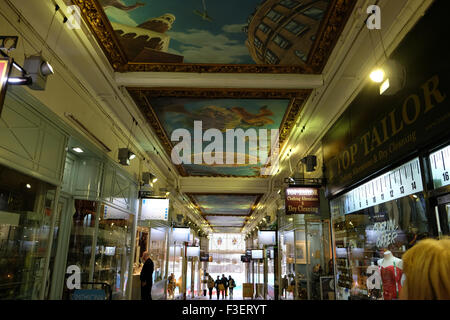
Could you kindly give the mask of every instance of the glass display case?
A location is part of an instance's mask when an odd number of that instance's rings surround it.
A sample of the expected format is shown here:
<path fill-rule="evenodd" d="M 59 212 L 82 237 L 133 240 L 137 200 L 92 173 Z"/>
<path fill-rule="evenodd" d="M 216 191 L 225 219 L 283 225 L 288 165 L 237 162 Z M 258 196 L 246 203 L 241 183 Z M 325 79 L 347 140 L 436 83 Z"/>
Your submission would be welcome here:
<path fill-rule="evenodd" d="M 3 166 L 0 166 L 0 290 L 0 300 L 9 299 L 19 300 L 26 299 L 39 299 L 42 289 L 42 280 L 46 254 L 49 241 L 51 222 L 53 215 L 52 209 L 56 187 Z"/>
<path fill-rule="evenodd" d="M 89 282 L 91 270 L 90 262 L 91 262 L 92 251 L 95 235 L 95 221 L 97 218 L 97 212 L 98 202 L 86 200 L 76 200 L 72 203 L 74 204 L 72 219 L 72 225 L 68 249 L 66 267 L 73 265 L 80 267 L 80 274 L 81 282 Z M 66 286 L 64 286 L 64 290 L 63 299 L 70 299 L 70 292 Z M 96 255 L 100 253 L 100 249 L 98 245 L 96 245 L 95 250 Z M 64 283 L 66 282 L 68 275 L 66 273 Z"/>
<path fill-rule="evenodd" d="M 131 254 L 131 232 L 134 216 L 126 213 L 120 217 L 116 216 L 112 219 L 107 217 L 103 214 L 99 221 L 97 243 L 97 248 L 95 256 L 94 276 L 93 278 L 94 282 L 108 283 L 111 287 L 113 294 L 113 299 L 123 299 L 125 296 L 126 286 L 128 278 L 128 268 L 130 264 Z"/>

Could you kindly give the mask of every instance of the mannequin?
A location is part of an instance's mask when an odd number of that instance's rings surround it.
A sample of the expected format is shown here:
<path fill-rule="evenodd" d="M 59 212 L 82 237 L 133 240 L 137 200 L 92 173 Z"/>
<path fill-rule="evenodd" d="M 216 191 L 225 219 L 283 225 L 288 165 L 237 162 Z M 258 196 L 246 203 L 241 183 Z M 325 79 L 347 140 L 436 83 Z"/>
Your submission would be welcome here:
<path fill-rule="evenodd" d="M 388 250 L 385 250 L 383 259 L 378 259 L 377 263 L 381 270 L 380 270 L 383 288 L 383 292 L 384 300 L 389 300 L 398 299 L 399 294 L 402 287 L 403 265 L 402 260 L 393 256 L 392 252 Z"/>

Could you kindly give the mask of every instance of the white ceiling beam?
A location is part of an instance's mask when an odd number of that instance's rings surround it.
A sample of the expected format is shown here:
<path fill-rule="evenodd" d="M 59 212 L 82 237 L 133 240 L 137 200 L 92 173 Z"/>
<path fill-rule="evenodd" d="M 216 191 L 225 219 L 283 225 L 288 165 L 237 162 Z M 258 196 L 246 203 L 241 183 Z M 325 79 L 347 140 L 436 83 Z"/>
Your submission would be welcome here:
<path fill-rule="evenodd" d="M 158 72 L 137 72 L 117 73 L 116 71 L 115 76 L 116 81 L 119 86 L 152 88 L 165 87 L 198 88 L 235 88 L 258 89 L 315 89 L 323 86 L 324 82 L 322 74 L 258 74 L 236 73 L 192 73 Z"/>

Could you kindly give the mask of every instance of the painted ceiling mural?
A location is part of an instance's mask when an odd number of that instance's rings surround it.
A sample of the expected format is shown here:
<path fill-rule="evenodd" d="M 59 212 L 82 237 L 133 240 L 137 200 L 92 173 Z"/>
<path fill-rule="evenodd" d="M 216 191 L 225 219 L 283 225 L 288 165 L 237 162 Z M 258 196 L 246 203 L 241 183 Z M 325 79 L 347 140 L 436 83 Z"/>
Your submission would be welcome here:
<path fill-rule="evenodd" d="M 276 65 L 285 60 L 285 64 L 300 64 L 305 62 L 330 1 L 308 0 L 304 1 L 286 0 L 277 1 L 245 0 L 230 0 L 224 1 L 200 0 L 99 0 L 130 61 L 150 62 L 220 63 L 225 64 L 247 64 L 268 62 Z M 284 19 L 289 18 L 294 7 L 300 13 L 283 27 L 272 40 L 274 44 L 272 51 L 273 56 L 258 58 L 258 54 L 265 54 L 260 48 L 270 32 L 278 29 L 278 24 Z M 257 29 L 261 31 L 258 39 L 247 35 L 250 29 Z M 286 57 L 292 46 L 296 47 L 297 57 Z"/>
<path fill-rule="evenodd" d="M 267 72 L 320 72 L 323 67 L 357 0 L 229 0 L 225 1 L 211 0 L 65 0 L 80 6 L 82 14 L 87 21 L 110 60 L 114 68 L 124 71 L 213 71 L 199 64 L 227 65 L 236 66 L 236 68 L 221 68 L 223 72 L 239 72 L 239 66 L 249 66 L 245 71 L 260 72 L 267 68 Z M 161 64 L 175 64 L 174 68 L 161 68 Z M 262 67 L 258 69 L 251 68 L 252 65 Z M 280 68 L 289 66 L 295 68 Z"/>
<path fill-rule="evenodd" d="M 265 165 L 260 158 L 251 161 L 250 157 L 258 152 L 259 140 L 255 149 L 247 139 L 245 143 L 245 164 L 238 164 L 237 158 L 232 164 L 226 160 L 226 153 L 232 151 L 233 157 L 238 154 L 238 142 L 234 142 L 234 150 L 227 150 L 225 129 L 244 129 L 255 129 L 257 133 L 265 128 L 267 136 L 267 146 L 270 147 L 270 129 L 279 129 L 290 103 L 290 99 L 212 99 L 162 97 L 154 98 L 149 101 L 166 135 L 170 140 L 174 131 L 181 128 L 189 131 L 191 138 L 191 164 L 181 164 L 186 174 L 192 176 L 227 176 L 250 177 L 261 176 L 261 169 Z M 195 147 L 196 142 L 201 144 L 204 151 L 212 142 L 196 138 L 194 131 L 194 121 L 201 121 L 203 134 L 207 129 L 217 129 L 222 132 L 223 140 L 223 164 L 194 163 Z M 175 141 L 173 145 L 179 143 Z"/>
<path fill-rule="evenodd" d="M 224 232 L 240 232 L 240 228 L 244 226 L 246 220 L 250 215 L 260 199 L 261 195 L 249 194 L 190 194 L 189 196 L 199 209 L 203 216 L 209 223 L 214 230 Z"/>

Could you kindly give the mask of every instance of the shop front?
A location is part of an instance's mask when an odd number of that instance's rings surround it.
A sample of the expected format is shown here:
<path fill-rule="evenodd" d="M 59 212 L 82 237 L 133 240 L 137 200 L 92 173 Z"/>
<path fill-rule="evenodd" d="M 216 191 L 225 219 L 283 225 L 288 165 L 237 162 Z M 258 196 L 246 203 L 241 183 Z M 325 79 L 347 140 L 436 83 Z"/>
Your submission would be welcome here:
<path fill-rule="evenodd" d="M 127 299 L 127 290 L 130 273 L 133 228 L 135 224 L 137 197 L 137 184 L 120 167 L 88 150 L 85 146 L 71 138 L 69 144 L 61 193 L 62 199 L 67 199 L 68 207 L 65 213 L 65 218 L 61 225 L 62 235 L 65 239 L 60 242 L 56 248 L 57 252 L 56 263 L 64 268 L 59 269 L 52 282 L 52 299 L 61 299 L 61 292 L 63 299 L 72 299 L 73 291 L 65 285 L 68 278 L 72 274 L 65 272 L 75 265 L 81 272 L 81 290 L 96 289 L 109 291 L 112 299 Z M 77 154 L 72 150 L 74 146 L 82 147 L 83 153 Z"/>
<path fill-rule="evenodd" d="M 16 300 L 43 299 L 48 295 L 49 288 L 47 279 L 54 271 L 55 250 L 50 249 L 60 236 L 59 226 L 66 203 L 59 197 L 61 180 L 64 166 L 65 149 L 68 139 L 68 135 L 40 112 L 37 109 L 32 100 L 26 100 L 21 91 L 13 88 L 6 94 L 4 106 L 0 118 L 0 271 L 0 299 L 12 299 Z"/>
<path fill-rule="evenodd" d="M 0 263 L 3 271 L 0 292 L 2 299 L 72 299 L 71 292 L 67 287 L 68 276 L 75 271 L 80 270 L 81 289 L 96 289 L 93 282 L 109 288 L 110 298 L 125 299 L 131 254 L 132 230 L 134 226 L 137 191 L 134 179 L 124 170 L 70 127 L 64 123 L 44 105 L 30 95 L 23 88 L 15 87 L 8 91 L 1 119 L 0 140 Z"/>
<path fill-rule="evenodd" d="M 280 261 L 280 299 L 285 300 L 334 300 L 334 282 L 332 280 L 333 271 L 331 245 L 330 223 L 328 219 L 322 219 L 316 216 L 293 215 L 289 216 L 282 215 L 282 222 L 279 233 Z"/>
<path fill-rule="evenodd" d="M 423 238 L 435 237 L 449 233 L 449 180 L 448 176 L 450 139 L 447 123 L 450 116 L 448 95 L 450 91 L 450 66 L 447 55 L 438 49 L 440 35 L 430 34 L 429 30 L 441 29 L 448 33 L 444 23 L 443 1 L 436 1 L 388 59 L 398 61 L 405 69 L 405 83 L 403 88 L 394 95 L 381 95 L 378 87 L 372 84 L 366 85 L 322 140 L 327 182 L 327 194 L 330 200 L 332 218 L 338 299 L 366 299 L 389 300 L 398 299 L 405 278 L 402 271 L 402 254 Z"/>

